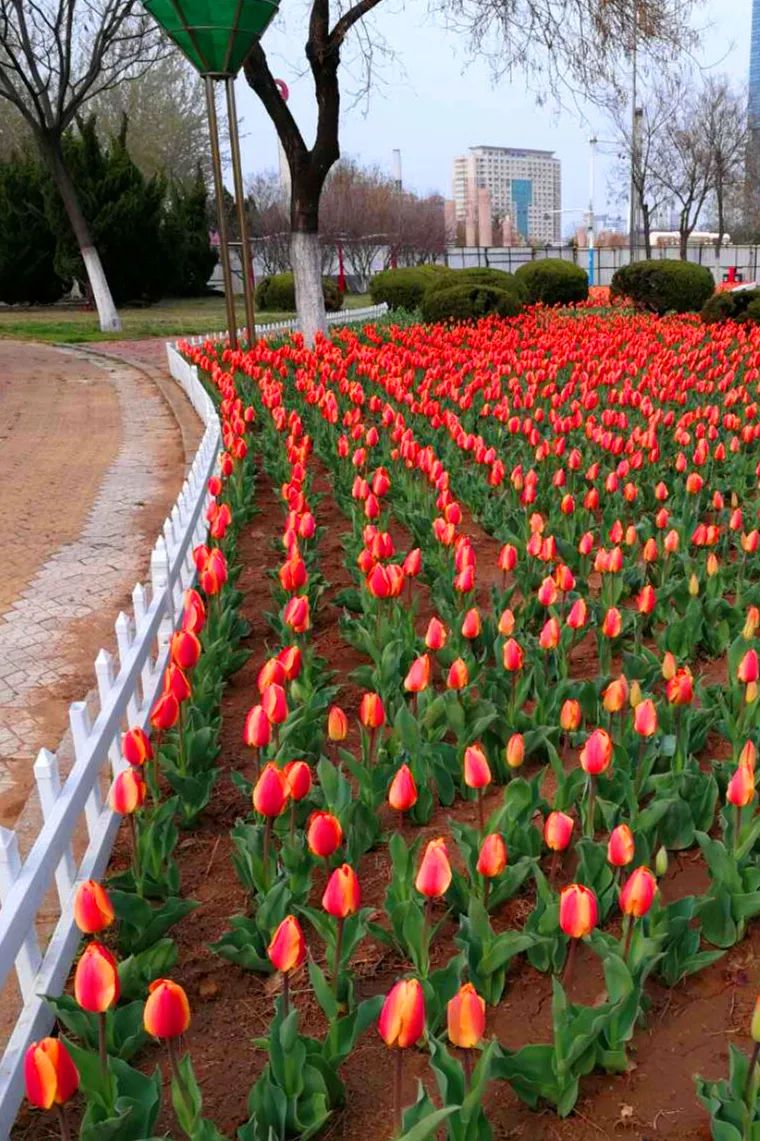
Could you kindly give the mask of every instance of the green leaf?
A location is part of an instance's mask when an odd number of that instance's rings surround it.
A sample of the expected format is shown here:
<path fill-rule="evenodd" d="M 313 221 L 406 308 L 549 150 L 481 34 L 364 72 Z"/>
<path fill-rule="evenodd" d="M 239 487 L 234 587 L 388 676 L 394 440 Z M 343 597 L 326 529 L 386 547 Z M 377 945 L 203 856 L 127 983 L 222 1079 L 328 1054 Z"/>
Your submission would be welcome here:
<path fill-rule="evenodd" d="M 426 1141 L 437 1129 L 439 1125 L 457 1111 L 458 1106 L 451 1106 L 435 1111 L 426 1116 L 412 1128 L 399 1137 L 398 1141 Z"/>

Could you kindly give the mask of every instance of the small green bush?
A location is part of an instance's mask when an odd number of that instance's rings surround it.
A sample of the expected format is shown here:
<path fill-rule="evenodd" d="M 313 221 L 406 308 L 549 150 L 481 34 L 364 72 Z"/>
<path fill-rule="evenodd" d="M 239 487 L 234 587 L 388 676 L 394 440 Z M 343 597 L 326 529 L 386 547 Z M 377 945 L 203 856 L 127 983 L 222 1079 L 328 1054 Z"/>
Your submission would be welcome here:
<path fill-rule="evenodd" d="M 370 283 L 370 293 L 374 304 L 386 303 L 391 310 L 399 309 L 412 310 L 419 308 L 423 295 L 429 286 L 439 278 L 446 279 L 451 272 L 444 266 L 434 265 L 384 270 L 374 276 Z"/>
<path fill-rule="evenodd" d="M 513 290 L 498 289 L 492 285 L 472 284 L 455 284 L 446 289 L 429 290 L 422 298 L 421 308 L 423 320 L 429 323 L 448 321 L 462 321 L 476 319 L 493 314 L 506 317 L 516 316 L 522 311 L 522 302 Z"/>
<path fill-rule="evenodd" d="M 614 273 L 611 285 L 611 297 L 627 297 L 639 307 L 660 315 L 670 312 L 682 313 L 700 311 L 714 292 L 714 282 L 711 272 L 705 267 L 682 261 L 650 260 L 635 263 L 622 267 Z"/>
<path fill-rule="evenodd" d="M 294 312 L 296 307 L 294 277 L 292 273 L 282 273 L 262 278 L 257 286 L 255 298 L 257 309 L 265 311 L 275 311 Z M 322 284 L 325 307 L 328 312 L 335 312 L 341 310 L 343 303 L 343 295 L 338 288 L 336 283 L 332 278 L 322 277 Z"/>
<path fill-rule="evenodd" d="M 703 307 L 700 314 L 702 321 L 706 324 L 713 324 L 731 320 L 756 322 L 759 318 L 754 315 L 760 308 L 760 290 L 756 289 L 722 292 L 713 294 Z"/>
<path fill-rule="evenodd" d="M 493 268 L 472 267 L 458 270 L 451 270 L 445 275 L 438 275 L 428 287 L 427 293 L 438 292 L 455 287 L 471 286 L 475 285 L 488 287 L 512 293 L 521 301 L 527 300 L 524 288 L 513 274 Z"/>
<path fill-rule="evenodd" d="M 738 319 L 743 320 L 748 323 L 760 323 L 760 291 L 753 291 L 754 297 L 745 310 L 743 316 Z"/>
<path fill-rule="evenodd" d="M 556 259 L 540 259 L 526 263 L 515 272 L 515 278 L 525 292 L 529 304 L 541 303 L 547 305 L 570 304 L 585 301 L 588 297 L 588 275 L 582 268 L 572 262 Z"/>

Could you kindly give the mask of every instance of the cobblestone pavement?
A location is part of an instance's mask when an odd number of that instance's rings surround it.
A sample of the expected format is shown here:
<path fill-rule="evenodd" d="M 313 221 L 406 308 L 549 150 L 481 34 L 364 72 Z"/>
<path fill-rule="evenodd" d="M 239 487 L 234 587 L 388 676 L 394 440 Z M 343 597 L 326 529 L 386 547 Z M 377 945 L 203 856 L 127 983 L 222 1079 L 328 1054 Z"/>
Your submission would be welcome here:
<path fill-rule="evenodd" d="M 33 782 L 32 765 L 40 746 L 58 750 L 64 773 L 71 763 L 67 730 L 69 702 L 84 698 L 94 684 L 93 661 L 101 645 L 114 649 L 113 624 L 119 610 L 129 606 L 132 586 L 147 576 L 151 547 L 178 491 L 199 434 L 196 419 L 165 371 L 163 342 L 103 344 L 110 358 L 24 343 L 0 342 L 0 461 L 4 475 L 0 488 L 0 522 L 12 548 L 11 571 L 0 594 L 0 824 L 17 823 Z M 19 454 L 28 456 L 26 471 L 19 469 Z M 33 832 L 34 811 L 22 831 Z M 23 517 L 18 518 L 17 503 L 25 496 Z"/>

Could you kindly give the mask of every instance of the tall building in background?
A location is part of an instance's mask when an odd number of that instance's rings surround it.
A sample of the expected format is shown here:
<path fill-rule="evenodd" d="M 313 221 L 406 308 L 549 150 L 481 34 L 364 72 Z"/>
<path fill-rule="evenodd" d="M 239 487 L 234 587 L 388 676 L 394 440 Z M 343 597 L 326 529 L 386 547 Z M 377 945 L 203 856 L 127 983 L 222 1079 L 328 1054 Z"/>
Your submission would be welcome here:
<path fill-rule="evenodd" d="M 745 207 L 748 219 L 755 217 L 760 199 L 760 0 L 753 0 L 752 14 L 748 112 L 749 116 L 750 139 L 747 151 L 745 186 Z"/>
<path fill-rule="evenodd" d="M 502 223 L 507 219 L 520 238 L 553 243 L 561 241 L 561 164 L 553 152 L 531 149 L 479 146 L 470 148 L 468 154 L 455 158 L 453 164 L 453 194 L 457 222 L 467 223 L 478 217 L 478 204 L 484 200 L 480 192 L 484 190 L 489 194 L 493 215 Z M 476 244 L 489 244 L 480 240 Z M 760 8 L 760 0 L 754 2 Z"/>

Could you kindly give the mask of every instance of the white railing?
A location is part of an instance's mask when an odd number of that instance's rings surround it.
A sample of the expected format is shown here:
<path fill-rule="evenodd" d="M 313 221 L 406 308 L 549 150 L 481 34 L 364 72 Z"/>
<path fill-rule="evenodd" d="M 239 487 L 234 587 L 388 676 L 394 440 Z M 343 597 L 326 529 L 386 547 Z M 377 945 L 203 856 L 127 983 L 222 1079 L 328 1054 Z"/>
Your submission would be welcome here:
<path fill-rule="evenodd" d="M 328 313 L 326 318 L 328 326 L 357 324 L 376 320 L 388 313 L 388 305 L 384 302 L 377 305 Z M 297 318 L 293 317 L 282 321 L 255 325 L 258 339 L 265 339 L 282 335 L 297 330 Z M 227 335 L 226 331 L 219 331 L 200 336 L 185 337 L 181 339 L 191 345 L 201 344 L 206 340 L 223 340 Z M 247 334 L 245 329 L 239 328 L 238 333 L 239 340 L 244 340 Z"/>
<path fill-rule="evenodd" d="M 104 790 L 123 765 L 119 739 L 124 728 L 145 724 L 158 693 L 167 659 L 169 636 L 180 618 L 183 592 L 194 580 L 193 547 L 206 536 L 207 480 L 215 468 L 220 446 L 220 425 L 213 405 L 196 372 L 172 347 L 167 347 L 171 371 L 207 427 L 186 481 L 152 553 L 150 586 L 137 585 L 132 593 L 133 615 L 119 614 L 115 624 L 118 665 L 113 656 L 102 649 L 95 662 L 99 710 L 93 721 L 83 701 L 69 707 L 75 761 L 63 785 L 56 756 L 43 748 L 33 768 L 44 822 L 25 861 L 21 860 L 16 832 L 0 827 L 0 991 L 6 989 L 14 966 L 22 1007 L 0 1063 L 0 1138 L 8 1137 L 23 1096 L 23 1057 L 29 1044 L 50 1032 L 54 1019 L 43 995 L 62 993 L 81 937 L 72 916 L 72 894 L 77 881 L 104 875 L 120 821 L 104 802 Z M 44 948 L 40 946 L 36 924 L 41 917 L 53 930 Z M 84 845 L 81 860 L 74 853 Z"/>

